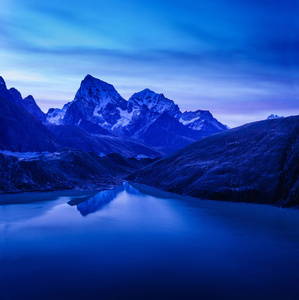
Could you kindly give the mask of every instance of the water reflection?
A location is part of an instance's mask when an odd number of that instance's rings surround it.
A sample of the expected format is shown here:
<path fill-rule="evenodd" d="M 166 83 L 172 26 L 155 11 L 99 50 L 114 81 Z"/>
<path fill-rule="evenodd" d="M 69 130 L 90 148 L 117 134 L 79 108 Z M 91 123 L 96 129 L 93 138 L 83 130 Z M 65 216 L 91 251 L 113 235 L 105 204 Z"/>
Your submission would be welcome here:
<path fill-rule="evenodd" d="M 122 185 L 112 190 L 108 190 L 102 191 L 98 193 L 94 196 L 83 202 L 77 205 L 77 209 L 80 213 L 83 216 L 87 216 L 87 215 L 95 212 L 101 209 L 106 205 L 116 198 L 118 194 L 124 190 L 124 185 Z"/>
<path fill-rule="evenodd" d="M 120 193 L 124 191 L 129 194 L 134 195 L 144 195 L 129 184 L 128 183 L 124 183 L 124 184 L 115 188 L 111 190 L 105 190 L 98 193 L 92 197 L 89 198 L 89 199 L 77 204 L 77 209 L 80 213 L 82 216 L 86 216 L 90 214 L 98 211 L 102 209 L 117 197 Z M 68 204 L 72 205 L 73 203 L 71 200 Z"/>
<path fill-rule="evenodd" d="M 299 211 L 282 209 L 268 206 L 199 200 L 191 198 L 184 198 L 143 186 L 126 184 L 113 190 L 97 193 L 70 193 L 67 197 L 57 194 L 56 200 L 13 205 L 0 205 L 0 299 L 80 300 L 85 299 L 142 299 L 146 300 L 159 299 L 218 299 L 243 300 L 260 299 L 298 299 L 299 263 Z M 54 195 L 38 194 L 35 199 L 49 199 Z M 19 194 L 18 202 L 25 201 L 26 194 Z M 84 218 L 80 215 L 91 215 Z"/>

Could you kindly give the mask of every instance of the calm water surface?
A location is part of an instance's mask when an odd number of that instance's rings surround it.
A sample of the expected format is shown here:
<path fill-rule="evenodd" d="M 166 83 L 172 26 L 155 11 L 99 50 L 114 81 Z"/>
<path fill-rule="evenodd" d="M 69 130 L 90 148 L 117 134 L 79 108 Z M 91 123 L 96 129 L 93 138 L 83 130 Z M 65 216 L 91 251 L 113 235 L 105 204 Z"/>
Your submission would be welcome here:
<path fill-rule="evenodd" d="M 114 190 L 97 193 L 37 193 L 0 196 L 0 203 L 20 203 L 0 206 L 0 299 L 139 299 L 299 299 L 299 211 L 268 206 L 198 200 L 189 198 L 180 198 L 159 193 L 149 190 L 142 192 L 127 184 Z"/>

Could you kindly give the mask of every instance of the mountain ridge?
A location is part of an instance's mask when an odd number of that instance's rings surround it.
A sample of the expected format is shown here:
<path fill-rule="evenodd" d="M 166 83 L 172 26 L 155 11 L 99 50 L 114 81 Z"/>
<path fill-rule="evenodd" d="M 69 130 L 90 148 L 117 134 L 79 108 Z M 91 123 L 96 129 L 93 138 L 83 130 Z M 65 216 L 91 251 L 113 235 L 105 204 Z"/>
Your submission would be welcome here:
<path fill-rule="evenodd" d="M 80 122 L 87 121 L 95 124 L 109 131 L 114 135 L 132 138 L 139 138 L 146 144 L 151 145 L 151 141 L 141 134 L 163 114 L 166 113 L 173 119 L 171 123 L 176 123 L 178 127 L 184 126 L 190 129 L 194 133 L 189 142 L 193 142 L 205 136 L 219 132 L 227 129 L 227 127 L 216 120 L 209 111 L 181 112 L 178 106 L 174 101 L 167 98 L 162 94 L 159 94 L 149 89 L 145 89 L 132 95 L 129 100 L 125 100 L 112 85 L 94 77 L 87 75 L 82 81 L 73 101 L 66 104 L 62 110 L 56 109 L 49 109 L 47 116 L 47 122 L 60 125 L 63 124 L 80 126 Z M 173 131 L 168 132 L 162 129 L 164 139 L 170 140 L 173 135 L 176 135 L 175 131 L 179 131 L 179 128 L 173 128 Z M 158 147 L 166 152 L 179 149 L 181 144 L 174 148 L 168 147 L 163 147 L 165 143 L 161 143 Z M 186 119 L 193 117 L 190 122 Z M 181 125 L 174 121 L 177 120 Z M 184 140 L 184 136 L 180 137 Z"/>
<path fill-rule="evenodd" d="M 65 147 L 70 147 L 75 149 L 94 152 L 99 155 L 104 155 L 113 152 L 118 152 L 128 157 L 142 155 L 150 157 L 159 157 L 165 154 L 162 151 L 156 150 L 136 140 L 136 141 L 125 138 L 117 137 L 98 125 L 84 120 L 79 126 L 71 125 L 52 125 L 51 123 L 43 122 L 35 114 L 35 107 L 38 107 L 32 97 L 27 97 L 23 99 L 19 91 L 13 88 L 8 90 L 4 80 L 0 77 L 0 150 L 8 150 L 18 152 L 43 152 L 45 151 L 52 152 L 60 150 Z M 23 102 L 27 103 L 30 102 L 30 105 L 24 105 Z"/>
<path fill-rule="evenodd" d="M 267 120 L 251 123 L 207 137 L 199 141 L 189 145 L 134 173 L 127 178 L 131 181 L 152 186 L 162 190 L 204 199 L 246 202 L 272 204 L 285 207 L 299 206 L 299 167 L 298 163 L 299 151 L 299 116 L 286 117 L 288 118 Z"/>

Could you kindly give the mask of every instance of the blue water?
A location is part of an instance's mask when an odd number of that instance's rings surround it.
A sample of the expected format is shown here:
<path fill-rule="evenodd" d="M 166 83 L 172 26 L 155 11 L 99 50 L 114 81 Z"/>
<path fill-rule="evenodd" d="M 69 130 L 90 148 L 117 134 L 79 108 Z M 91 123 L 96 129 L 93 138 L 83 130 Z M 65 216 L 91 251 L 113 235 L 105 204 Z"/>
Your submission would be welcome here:
<path fill-rule="evenodd" d="M 65 192 L 24 194 L 0 196 L 0 203 L 20 203 L 0 206 L 0 300 L 13 299 L 116 299 L 299 299 L 299 211 L 268 206 L 209 201 L 167 195 L 147 189 L 146 194 L 127 184 L 112 191 L 106 191 L 98 193 L 83 193 Z"/>

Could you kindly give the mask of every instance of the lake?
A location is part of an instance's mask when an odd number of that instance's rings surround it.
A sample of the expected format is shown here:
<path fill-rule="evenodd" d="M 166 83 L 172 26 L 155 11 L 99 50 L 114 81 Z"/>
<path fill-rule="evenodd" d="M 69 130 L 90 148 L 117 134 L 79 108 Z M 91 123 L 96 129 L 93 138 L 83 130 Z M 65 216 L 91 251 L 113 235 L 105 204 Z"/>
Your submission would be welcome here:
<path fill-rule="evenodd" d="M 100 192 L 73 192 L 29 193 L 0 196 L 0 270 L 0 300 L 15 299 L 144 299 L 299 299 L 299 210 L 283 209 L 270 206 L 212 201 L 181 197 L 156 191 L 146 187 L 127 184 L 112 190 Z"/>

